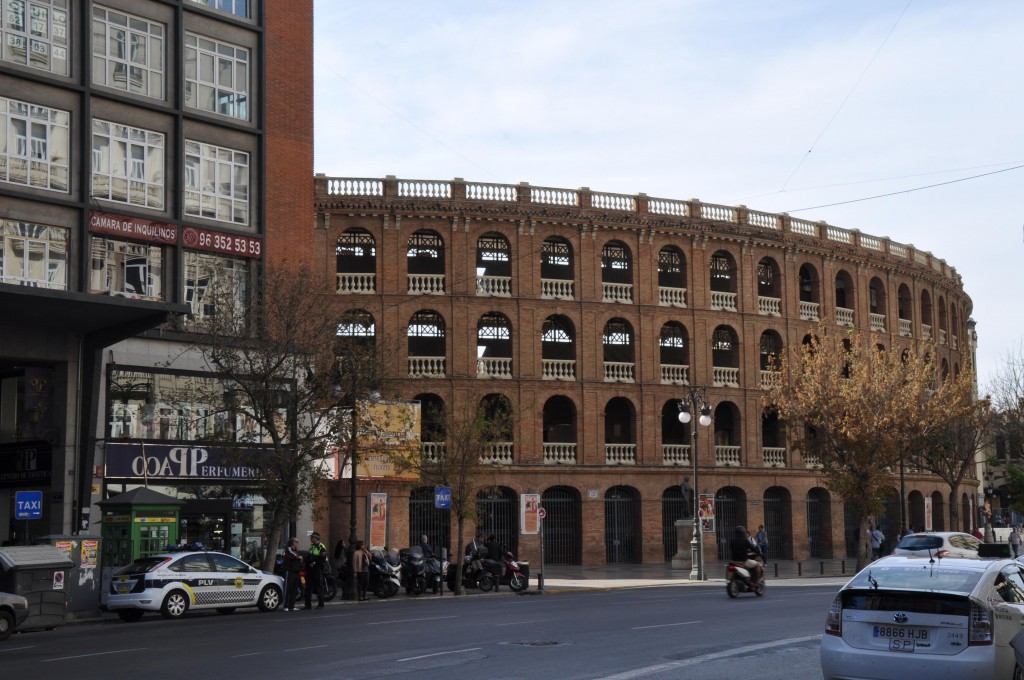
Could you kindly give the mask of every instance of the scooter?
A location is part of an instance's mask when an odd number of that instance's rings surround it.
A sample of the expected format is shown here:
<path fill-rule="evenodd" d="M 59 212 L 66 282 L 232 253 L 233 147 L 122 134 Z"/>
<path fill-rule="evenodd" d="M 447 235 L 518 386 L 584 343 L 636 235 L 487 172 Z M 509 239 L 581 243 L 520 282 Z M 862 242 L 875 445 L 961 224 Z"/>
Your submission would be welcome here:
<path fill-rule="evenodd" d="M 400 551 L 401 575 L 402 584 L 408 595 L 419 595 L 423 593 L 426 587 L 425 560 L 422 550 L 419 546 L 413 546 Z"/>
<path fill-rule="evenodd" d="M 481 588 L 481 579 L 492 580 L 491 574 L 483 570 L 482 561 L 479 552 L 474 552 L 464 556 L 462 571 L 462 588 Z M 447 573 L 446 579 L 448 590 L 452 592 L 456 590 L 458 574 L 456 568 L 450 566 Z"/>
<path fill-rule="evenodd" d="M 502 561 L 488 559 L 483 561 L 484 570 L 490 578 L 480 580 L 480 589 L 488 593 L 493 587 L 496 591 L 502 585 L 508 585 L 512 592 L 520 592 L 528 586 L 528 577 L 514 558 L 512 552 L 506 552 Z"/>
<path fill-rule="evenodd" d="M 425 559 L 425 588 L 429 588 L 433 594 L 439 593 L 446 579 L 449 568 L 449 562 L 445 559 L 441 559 L 434 557 Z"/>
<path fill-rule="evenodd" d="M 397 554 L 385 557 L 384 552 L 378 549 L 371 552 L 371 561 L 369 567 L 369 589 L 379 598 L 388 598 L 396 595 L 401 586 L 401 566 Z"/>
<path fill-rule="evenodd" d="M 726 592 L 730 598 L 736 598 L 741 592 L 752 592 L 759 597 L 765 595 L 765 584 L 763 580 L 759 581 L 755 581 L 750 571 L 744 564 L 735 562 L 730 562 L 726 564 Z"/>

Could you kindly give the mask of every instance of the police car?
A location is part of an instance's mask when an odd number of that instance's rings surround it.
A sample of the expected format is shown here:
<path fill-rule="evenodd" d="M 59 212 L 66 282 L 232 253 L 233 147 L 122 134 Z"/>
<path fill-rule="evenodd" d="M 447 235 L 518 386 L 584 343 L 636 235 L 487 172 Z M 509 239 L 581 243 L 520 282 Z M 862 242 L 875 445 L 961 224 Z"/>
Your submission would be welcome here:
<path fill-rule="evenodd" d="M 191 609 L 213 609 L 221 613 L 229 613 L 240 607 L 255 606 L 265 612 L 276 610 L 281 604 L 283 589 L 283 578 L 258 570 L 229 555 L 205 551 L 189 551 L 143 557 L 116 572 L 111 579 L 107 607 L 125 621 L 137 621 L 148 611 L 159 612 L 167 619 L 179 619 Z"/>

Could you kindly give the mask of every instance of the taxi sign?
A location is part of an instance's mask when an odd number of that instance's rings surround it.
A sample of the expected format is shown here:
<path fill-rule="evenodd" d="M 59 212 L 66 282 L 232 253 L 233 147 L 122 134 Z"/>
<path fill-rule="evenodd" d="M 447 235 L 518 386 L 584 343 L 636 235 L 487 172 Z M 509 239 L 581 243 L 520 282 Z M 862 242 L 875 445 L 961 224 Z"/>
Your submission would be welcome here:
<path fill-rule="evenodd" d="M 34 520 L 42 518 L 42 491 L 17 491 L 15 502 L 15 520 Z"/>

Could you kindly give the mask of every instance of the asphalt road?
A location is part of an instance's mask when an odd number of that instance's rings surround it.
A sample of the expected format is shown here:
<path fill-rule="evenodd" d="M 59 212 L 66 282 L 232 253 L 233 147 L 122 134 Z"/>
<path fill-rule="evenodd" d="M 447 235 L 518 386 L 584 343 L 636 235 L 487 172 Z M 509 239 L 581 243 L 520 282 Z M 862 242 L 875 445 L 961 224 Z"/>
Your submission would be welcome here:
<path fill-rule="evenodd" d="M 556 678 L 560 680 L 656 678 L 820 678 L 817 649 L 825 614 L 837 586 L 770 586 L 764 599 L 747 595 L 729 601 L 720 585 L 688 586 L 513 596 L 509 594 L 407 598 L 361 603 L 331 604 L 323 610 L 263 613 L 253 610 L 227 615 L 198 613 L 178 621 L 163 621 L 157 613 L 133 624 L 114 619 L 69 625 L 51 631 L 16 634 L 0 647 L 0 667 L 5 678 L 207 678 L 244 679 L 384 678 L 388 677 L 522 679 Z"/>

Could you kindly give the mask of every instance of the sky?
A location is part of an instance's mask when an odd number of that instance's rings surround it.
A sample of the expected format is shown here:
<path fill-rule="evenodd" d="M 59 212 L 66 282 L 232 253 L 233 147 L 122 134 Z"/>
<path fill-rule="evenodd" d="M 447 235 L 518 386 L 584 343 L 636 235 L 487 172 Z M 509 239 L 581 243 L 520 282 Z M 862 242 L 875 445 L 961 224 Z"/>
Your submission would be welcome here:
<path fill-rule="evenodd" d="M 1024 279 L 1024 207 L 1017 205 L 1024 173 L 1024 90 L 1020 76 L 1024 55 L 1024 4 L 1018 0 L 633 0 L 629 3 L 593 0 L 315 0 L 315 170 L 328 176 L 449 180 L 532 185 L 686 199 L 777 212 L 888 238 L 935 254 L 961 273 L 977 325 L 979 380 L 982 392 L 1009 356 L 1021 353 Z"/>

